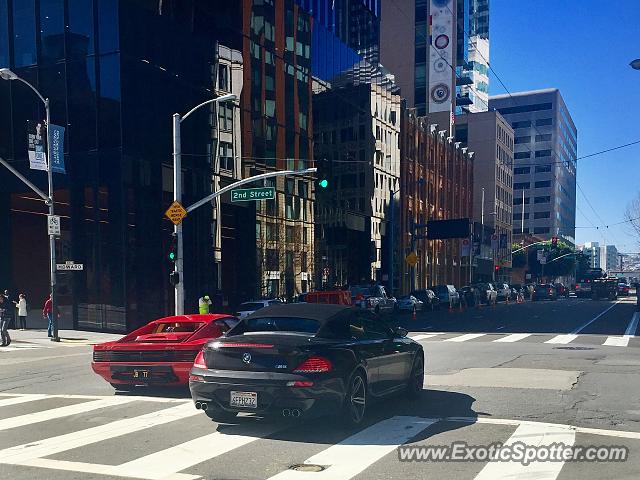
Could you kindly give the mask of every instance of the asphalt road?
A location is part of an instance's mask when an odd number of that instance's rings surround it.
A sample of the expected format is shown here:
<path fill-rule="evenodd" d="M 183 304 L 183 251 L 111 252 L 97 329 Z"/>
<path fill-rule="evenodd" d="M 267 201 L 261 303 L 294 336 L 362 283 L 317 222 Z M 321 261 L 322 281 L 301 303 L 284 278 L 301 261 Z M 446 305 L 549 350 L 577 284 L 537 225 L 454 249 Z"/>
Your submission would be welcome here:
<path fill-rule="evenodd" d="M 72 343 L 58 345 L 14 332 L 13 349 L 0 351 L 0 479 L 97 479 L 136 478 L 177 480 L 198 479 L 382 479 L 439 478 L 491 480 L 505 478 L 552 479 L 637 479 L 640 465 L 640 341 L 635 335 L 640 314 L 635 314 L 634 297 L 613 302 L 574 299 L 507 305 L 462 311 L 424 312 L 414 321 L 410 315 L 397 315 L 391 320 L 409 327 L 411 336 L 424 345 L 427 360 L 426 389 L 415 403 L 399 398 L 381 403 L 371 410 L 365 427 L 349 431 L 332 419 L 298 422 L 269 421 L 247 417 L 235 425 L 218 425 L 193 408 L 186 391 L 140 389 L 132 394 L 115 394 L 110 386 L 90 370 L 91 347 Z M 483 459 L 455 461 L 400 461 L 398 446 L 450 446 L 456 442 L 479 446 L 495 443 L 545 445 L 556 442 L 576 446 L 619 446 L 629 449 L 626 462 L 500 462 Z"/>

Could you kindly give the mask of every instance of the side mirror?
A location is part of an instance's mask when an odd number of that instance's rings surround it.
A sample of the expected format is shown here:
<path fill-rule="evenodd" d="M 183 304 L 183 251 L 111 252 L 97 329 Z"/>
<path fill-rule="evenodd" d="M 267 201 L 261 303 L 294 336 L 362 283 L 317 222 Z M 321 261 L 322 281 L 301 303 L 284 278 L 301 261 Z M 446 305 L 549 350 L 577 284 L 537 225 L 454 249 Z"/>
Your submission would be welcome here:
<path fill-rule="evenodd" d="M 395 336 L 396 335 L 400 337 L 406 337 L 408 334 L 408 330 L 402 327 L 398 327 L 394 329 Z"/>

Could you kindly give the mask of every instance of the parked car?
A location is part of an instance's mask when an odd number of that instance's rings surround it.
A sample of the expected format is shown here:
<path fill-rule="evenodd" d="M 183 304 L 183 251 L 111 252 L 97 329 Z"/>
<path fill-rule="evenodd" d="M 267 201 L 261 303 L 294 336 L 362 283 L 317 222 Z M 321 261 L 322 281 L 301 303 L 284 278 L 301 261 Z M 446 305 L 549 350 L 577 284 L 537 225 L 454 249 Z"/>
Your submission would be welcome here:
<path fill-rule="evenodd" d="M 428 289 L 412 290 L 411 294 L 420 300 L 424 304 L 424 308 L 428 308 L 432 311 L 439 309 L 440 305 L 440 299 L 432 290 Z"/>
<path fill-rule="evenodd" d="M 568 298 L 569 296 L 569 288 L 564 285 L 565 284 L 559 283 L 554 283 L 554 285 L 557 291 L 558 296 Z"/>
<path fill-rule="evenodd" d="M 376 313 L 386 313 L 393 312 L 395 307 L 395 299 L 388 297 L 384 286 L 380 285 L 355 285 L 350 287 L 350 292 L 353 305 Z"/>
<path fill-rule="evenodd" d="M 411 312 L 415 309 L 416 311 L 420 311 L 424 308 L 424 303 L 416 297 L 412 295 L 406 295 L 400 297 L 397 299 L 396 308 L 399 311 L 407 311 Z"/>
<path fill-rule="evenodd" d="M 557 300 L 558 296 L 557 290 L 553 284 L 539 284 L 534 287 L 533 297 L 533 301 L 548 299 L 549 300 Z"/>
<path fill-rule="evenodd" d="M 283 303 L 278 299 L 267 299 L 265 300 L 256 300 L 245 302 L 239 305 L 234 315 L 239 318 L 243 318 L 249 315 L 262 308 Z"/>
<path fill-rule="evenodd" d="M 160 385 L 165 386 L 184 386 L 188 384 L 189 372 L 198 353 L 208 340 L 218 338 L 237 324 L 239 320 L 227 314 L 195 314 L 166 317 L 152 321 L 117 340 L 94 345 L 91 366 L 94 372 L 102 377 L 117 390 L 132 390 L 138 386 Z"/>
<path fill-rule="evenodd" d="M 453 285 L 436 285 L 430 288 L 436 295 L 439 299 L 441 304 L 445 304 L 450 308 L 452 308 L 460 305 L 460 296 Z"/>
<path fill-rule="evenodd" d="M 619 283 L 618 286 L 618 295 L 621 296 L 629 296 L 630 294 L 630 285 L 626 283 Z"/>
<path fill-rule="evenodd" d="M 487 283 L 481 282 L 482 283 L 477 283 L 473 285 L 479 289 L 481 296 L 481 301 L 488 305 L 494 305 L 497 301 L 497 292 L 491 283 Z"/>
<path fill-rule="evenodd" d="M 463 301 L 468 307 L 472 307 L 477 305 L 481 302 L 482 294 L 478 287 L 474 286 L 464 286 L 459 290 L 459 294 L 460 294 Z"/>
<path fill-rule="evenodd" d="M 341 418 L 342 424 L 355 426 L 364 422 L 371 403 L 395 395 L 417 397 L 423 390 L 425 359 L 422 345 L 406 337 L 407 331 L 401 328 L 391 329 L 376 314 L 353 307 L 339 305 L 315 305 L 301 303 L 268 307 L 243 320 L 218 341 L 207 343 L 195 359 L 188 382 L 195 407 L 217 422 L 234 422 L 238 412 L 254 413 L 264 416 L 303 418 L 323 415 Z"/>
<path fill-rule="evenodd" d="M 597 300 L 601 298 L 605 298 L 611 300 L 617 299 L 618 295 L 618 286 L 617 279 L 611 278 L 599 278 L 593 280 L 591 288 L 591 297 L 593 300 Z"/>
<path fill-rule="evenodd" d="M 506 301 L 511 295 L 511 289 L 508 284 L 504 283 L 496 283 L 495 287 L 497 294 L 497 301 Z"/>

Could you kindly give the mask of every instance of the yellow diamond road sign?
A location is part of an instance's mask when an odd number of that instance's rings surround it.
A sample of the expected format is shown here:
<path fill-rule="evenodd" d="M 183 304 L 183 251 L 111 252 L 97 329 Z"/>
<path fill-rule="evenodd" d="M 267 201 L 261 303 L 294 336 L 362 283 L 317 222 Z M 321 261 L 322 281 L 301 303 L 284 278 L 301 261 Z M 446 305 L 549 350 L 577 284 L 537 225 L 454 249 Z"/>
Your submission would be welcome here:
<path fill-rule="evenodd" d="M 187 212 L 182 205 L 178 201 L 174 201 L 170 206 L 165 213 L 165 215 L 174 225 L 178 225 L 187 216 Z"/>
<path fill-rule="evenodd" d="M 407 264 L 411 265 L 409 266 L 414 266 L 416 265 L 418 261 L 418 257 L 416 253 L 415 252 L 411 252 L 411 253 L 407 255 L 406 259 L 405 259 Z"/>

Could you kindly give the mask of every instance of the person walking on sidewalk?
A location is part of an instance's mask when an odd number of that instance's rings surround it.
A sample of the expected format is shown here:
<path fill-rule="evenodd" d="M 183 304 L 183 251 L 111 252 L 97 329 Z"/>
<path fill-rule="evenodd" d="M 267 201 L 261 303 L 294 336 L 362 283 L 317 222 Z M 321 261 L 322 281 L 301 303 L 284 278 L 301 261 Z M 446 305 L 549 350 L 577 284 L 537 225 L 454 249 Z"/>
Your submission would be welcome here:
<path fill-rule="evenodd" d="M 53 338 L 54 334 L 53 319 L 54 312 L 52 306 L 52 298 L 50 294 L 48 298 L 45 302 L 42 313 L 44 318 L 48 319 L 48 327 L 47 331 L 48 333 L 48 337 Z M 56 312 L 56 317 L 59 318 L 59 314 L 60 313 Z"/>
<path fill-rule="evenodd" d="M 26 295 L 22 292 L 19 296 L 18 305 L 17 303 L 18 308 L 19 326 L 19 330 L 26 330 L 27 305 Z"/>
<path fill-rule="evenodd" d="M 207 295 L 202 296 L 204 297 L 200 297 L 198 302 L 199 304 L 199 313 L 202 314 L 208 314 L 210 306 L 212 303 L 209 296 Z"/>
<path fill-rule="evenodd" d="M 8 331 L 9 319 L 7 315 L 7 310 L 14 307 L 5 299 L 4 295 L 0 295 L 0 329 L 1 345 L 2 347 L 7 346 L 11 343 L 11 339 Z"/>

